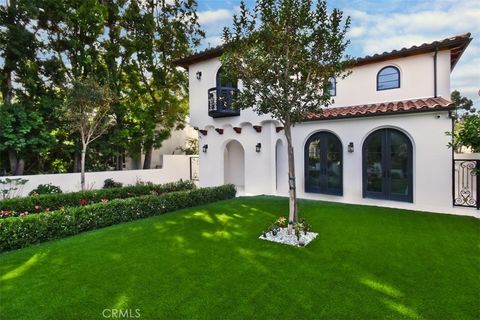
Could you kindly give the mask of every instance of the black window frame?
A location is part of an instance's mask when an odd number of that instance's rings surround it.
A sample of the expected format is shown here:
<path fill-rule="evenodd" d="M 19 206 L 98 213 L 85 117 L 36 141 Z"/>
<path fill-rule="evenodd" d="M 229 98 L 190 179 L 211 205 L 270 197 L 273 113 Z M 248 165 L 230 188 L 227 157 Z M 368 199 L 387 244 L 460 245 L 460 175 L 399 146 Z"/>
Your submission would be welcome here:
<path fill-rule="evenodd" d="M 384 67 L 378 71 L 376 79 L 376 87 L 377 91 L 381 91 L 388 90 L 397 89 L 401 87 L 401 76 L 400 71 L 396 66 L 390 65 Z M 398 86 L 394 87 L 384 88 L 379 88 L 379 79 L 380 73 L 384 70 L 389 68 L 391 68 L 396 70 L 398 77 Z"/>
<path fill-rule="evenodd" d="M 343 196 L 344 181 L 343 166 L 344 159 L 343 152 L 343 146 L 341 141 L 336 135 L 331 132 L 325 131 L 320 131 L 311 135 L 307 140 L 304 147 L 304 189 L 306 193 L 312 193 Z M 320 136 L 320 152 L 325 155 L 327 154 L 328 139 L 331 138 L 335 139 L 335 143 L 338 143 L 339 148 L 340 166 L 340 188 L 336 189 L 328 188 L 328 184 L 326 182 L 328 177 L 327 175 L 328 169 L 326 166 L 327 161 L 326 156 L 321 157 L 321 170 L 319 180 L 324 181 L 320 185 L 314 186 L 308 183 L 309 179 L 308 173 L 309 159 L 309 147 L 311 142 L 319 138 Z"/>
<path fill-rule="evenodd" d="M 403 132 L 399 130 L 391 128 L 384 128 L 376 130 L 368 135 L 363 144 L 362 149 L 362 180 L 363 198 L 379 199 L 393 201 L 413 203 L 413 181 L 414 177 L 413 168 L 413 144 L 409 137 Z M 406 195 L 402 195 L 391 193 L 391 165 L 392 159 L 389 151 L 391 146 L 391 132 L 395 132 L 399 133 L 405 137 L 407 142 L 408 156 L 407 154 L 408 194 Z M 367 151 L 369 142 L 378 135 L 381 135 L 382 151 L 382 192 L 367 191 Z"/>
<path fill-rule="evenodd" d="M 335 97 L 337 94 L 336 87 L 337 81 L 336 83 L 336 78 L 334 77 L 330 77 L 329 76 L 328 81 L 331 85 L 331 86 L 330 90 L 329 88 L 330 94 L 331 97 Z M 331 93 L 333 90 L 333 94 Z"/>

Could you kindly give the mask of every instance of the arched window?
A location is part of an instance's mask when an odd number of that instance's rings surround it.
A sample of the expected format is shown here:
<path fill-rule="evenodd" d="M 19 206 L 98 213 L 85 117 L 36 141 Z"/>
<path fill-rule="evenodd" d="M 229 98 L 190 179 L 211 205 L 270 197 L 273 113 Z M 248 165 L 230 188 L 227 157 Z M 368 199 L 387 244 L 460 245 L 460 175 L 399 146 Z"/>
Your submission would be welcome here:
<path fill-rule="evenodd" d="M 208 115 L 214 118 L 236 116 L 240 115 L 240 109 L 233 109 L 232 103 L 236 96 L 238 91 L 237 81 L 232 81 L 226 78 L 223 72 L 222 66 L 218 71 L 216 75 L 216 86 L 212 88 L 208 89 Z"/>
<path fill-rule="evenodd" d="M 377 77 L 377 91 L 383 90 L 387 90 L 391 89 L 400 88 L 400 73 L 399 69 L 393 66 L 387 66 L 389 67 L 385 67 L 378 72 Z"/>
<path fill-rule="evenodd" d="M 224 88 L 237 89 L 237 81 L 233 81 L 226 79 L 224 74 L 223 71 L 223 67 L 220 67 L 216 75 L 216 87 L 219 88 Z"/>
<path fill-rule="evenodd" d="M 329 84 L 329 91 L 331 96 L 336 96 L 336 79 L 332 77 L 331 76 L 328 80 Z"/>
<path fill-rule="evenodd" d="M 343 170 L 342 145 L 340 141 L 334 134 L 327 132 L 320 132 L 311 136 L 307 141 L 305 148 L 305 191 L 308 192 L 341 195 L 343 194 Z"/>
<path fill-rule="evenodd" d="M 412 145 L 410 139 L 403 133 L 394 129 L 380 129 L 370 134 L 365 141 L 363 145 L 363 196 L 367 198 L 373 198 L 409 202 L 413 202 L 413 166 Z"/>

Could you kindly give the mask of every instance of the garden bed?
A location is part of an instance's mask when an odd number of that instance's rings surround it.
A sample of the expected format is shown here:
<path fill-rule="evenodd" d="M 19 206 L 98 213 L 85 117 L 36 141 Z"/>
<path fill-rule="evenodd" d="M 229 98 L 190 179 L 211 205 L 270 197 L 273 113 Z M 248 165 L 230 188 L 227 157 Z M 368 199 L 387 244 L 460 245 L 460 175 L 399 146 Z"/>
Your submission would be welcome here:
<path fill-rule="evenodd" d="M 93 204 L 88 206 L 64 208 L 64 209 L 46 213 L 0 219 L 0 252 L 28 246 L 32 244 L 65 237 L 87 231 L 97 229 L 116 224 L 162 214 L 168 212 L 235 197 L 236 191 L 234 185 L 226 185 L 221 187 L 203 188 L 169 193 L 157 196 L 147 196 L 113 200 L 109 202 Z"/>
<path fill-rule="evenodd" d="M 32 215 L 30 214 L 42 213 L 64 209 L 68 207 L 77 207 L 89 205 L 97 203 L 105 203 L 117 199 L 122 199 L 152 195 L 160 195 L 172 192 L 190 190 L 195 189 L 195 184 L 191 181 L 179 181 L 177 182 L 169 183 L 157 185 L 153 184 L 148 184 L 95 190 L 80 192 L 68 193 L 48 194 L 9 199 L 0 201 L 0 219 L 10 217 Z"/>
<path fill-rule="evenodd" d="M 319 233 L 311 232 L 301 233 L 298 238 L 294 233 L 288 235 L 288 228 L 280 228 L 278 232 L 274 235 L 271 231 L 260 235 L 260 239 L 274 242 L 294 246 L 299 247 L 303 247 L 307 245 L 317 237 Z"/>

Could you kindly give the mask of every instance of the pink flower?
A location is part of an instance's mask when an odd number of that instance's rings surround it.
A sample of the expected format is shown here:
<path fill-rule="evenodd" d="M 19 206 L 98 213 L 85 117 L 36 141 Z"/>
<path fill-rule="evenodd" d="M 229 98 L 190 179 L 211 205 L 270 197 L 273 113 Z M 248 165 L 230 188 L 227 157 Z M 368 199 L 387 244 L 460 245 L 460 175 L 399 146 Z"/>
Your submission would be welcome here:
<path fill-rule="evenodd" d="M 80 204 L 82 205 L 86 205 L 87 203 L 87 201 L 84 197 L 82 200 L 81 198 Z"/>
<path fill-rule="evenodd" d="M 41 206 L 39 205 L 35 205 L 34 209 L 35 208 L 37 210 L 41 209 Z"/>

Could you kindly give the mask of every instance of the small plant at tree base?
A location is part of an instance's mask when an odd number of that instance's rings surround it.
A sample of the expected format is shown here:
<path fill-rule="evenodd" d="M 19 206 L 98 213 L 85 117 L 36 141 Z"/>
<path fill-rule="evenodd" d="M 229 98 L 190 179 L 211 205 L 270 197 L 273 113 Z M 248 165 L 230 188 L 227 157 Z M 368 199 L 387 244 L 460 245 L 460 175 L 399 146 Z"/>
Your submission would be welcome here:
<path fill-rule="evenodd" d="M 294 223 L 293 227 L 298 241 L 300 241 L 301 233 L 303 232 L 305 236 L 311 229 L 311 225 L 306 222 L 305 219 L 302 218 L 299 222 Z"/>
<path fill-rule="evenodd" d="M 48 184 L 41 184 L 36 187 L 38 188 L 36 188 L 29 193 L 29 196 L 33 196 L 43 194 L 55 194 L 62 193 L 62 191 L 60 187 L 53 185 L 50 183 Z"/>
<path fill-rule="evenodd" d="M 282 216 L 278 218 L 275 222 L 280 228 L 286 228 L 288 226 L 287 221 L 288 221 L 286 217 L 284 216 Z"/>
<path fill-rule="evenodd" d="M 123 183 L 114 181 L 114 180 L 110 178 L 105 180 L 104 179 L 104 184 L 103 188 L 105 189 L 112 188 L 119 188 L 123 186 Z"/>

